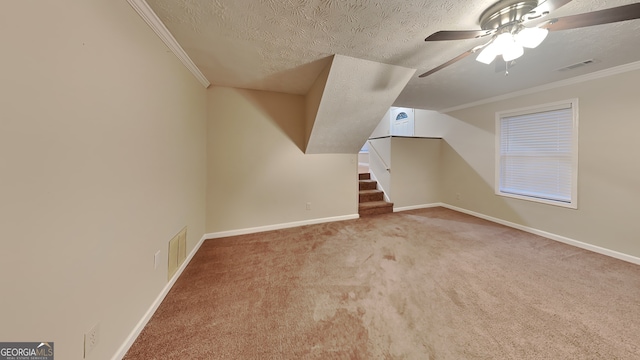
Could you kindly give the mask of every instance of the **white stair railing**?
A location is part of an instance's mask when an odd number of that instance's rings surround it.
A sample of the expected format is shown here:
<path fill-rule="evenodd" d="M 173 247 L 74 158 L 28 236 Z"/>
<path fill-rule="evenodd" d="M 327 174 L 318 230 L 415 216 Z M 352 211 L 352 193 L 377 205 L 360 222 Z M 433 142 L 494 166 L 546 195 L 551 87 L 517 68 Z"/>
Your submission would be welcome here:
<path fill-rule="evenodd" d="M 369 168 L 372 179 L 377 180 L 377 188 L 383 192 L 384 196 L 384 200 L 388 202 L 392 202 L 389 192 L 390 186 L 391 166 L 385 161 L 383 157 L 370 140 L 368 142 L 370 151 Z"/>
<path fill-rule="evenodd" d="M 377 157 L 381 162 L 384 166 L 385 169 L 388 173 L 391 170 L 389 165 L 385 162 L 383 158 L 379 153 L 373 144 L 370 140 L 368 140 L 369 146 L 369 148 L 373 150 L 373 151 Z M 370 160 L 369 160 L 370 162 L 372 161 Z"/>

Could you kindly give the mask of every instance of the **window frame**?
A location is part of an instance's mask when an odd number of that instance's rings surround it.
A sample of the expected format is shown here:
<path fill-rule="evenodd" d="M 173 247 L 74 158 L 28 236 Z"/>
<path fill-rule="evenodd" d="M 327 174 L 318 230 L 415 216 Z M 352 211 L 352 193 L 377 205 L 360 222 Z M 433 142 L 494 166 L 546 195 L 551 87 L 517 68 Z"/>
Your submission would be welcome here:
<path fill-rule="evenodd" d="M 578 98 L 571 99 L 527 107 L 496 112 L 495 119 L 495 168 L 494 189 L 496 195 L 539 203 L 557 206 L 574 209 L 578 208 L 578 129 L 579 121 Z M 501 176 L 501 127 L 503 118 L 544 112 L 562 109 L 571 106 L 572 118 L 571 139 L 572 143 L 571 150 L 571 201 L 567 202 L 524 195 L 504 192 L 500 190 Z"/>

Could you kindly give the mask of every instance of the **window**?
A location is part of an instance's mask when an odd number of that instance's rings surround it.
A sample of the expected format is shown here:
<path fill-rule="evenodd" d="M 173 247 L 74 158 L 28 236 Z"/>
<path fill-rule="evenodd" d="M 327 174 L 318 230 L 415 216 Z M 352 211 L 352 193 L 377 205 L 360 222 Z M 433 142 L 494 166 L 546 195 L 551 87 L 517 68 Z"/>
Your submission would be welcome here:
<path fill-rule="evenodd" d="M 561 102 L 524 109 L 500 112 L 496 113 L 496 194 L 500 195 L 577 209 L 577 176 L 578 122 L 577 99 Z"/>

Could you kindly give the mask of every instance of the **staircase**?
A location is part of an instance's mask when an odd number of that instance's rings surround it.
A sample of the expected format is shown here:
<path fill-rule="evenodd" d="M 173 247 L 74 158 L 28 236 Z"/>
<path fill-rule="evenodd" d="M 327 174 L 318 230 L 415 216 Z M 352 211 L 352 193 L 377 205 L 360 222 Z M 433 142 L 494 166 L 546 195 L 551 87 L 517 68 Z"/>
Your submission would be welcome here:
<path fill-rule="evenodd" d="M 365 216 L 389 213 L 393 213 L 393 203 L 391 203 L 384 201 L 384 193 L 380 190 L 377 189 L 377 181 L 371 180 L 370 173 L 359 173 L 359 206 L 358 211 L 360 216 Z"/>

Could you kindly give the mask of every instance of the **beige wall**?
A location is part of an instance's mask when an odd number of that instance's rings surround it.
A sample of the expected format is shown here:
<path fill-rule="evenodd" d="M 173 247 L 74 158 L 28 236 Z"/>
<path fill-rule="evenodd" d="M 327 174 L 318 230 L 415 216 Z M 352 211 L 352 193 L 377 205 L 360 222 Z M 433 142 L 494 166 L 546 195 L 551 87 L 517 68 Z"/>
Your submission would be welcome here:
<path fill-rule="evenodd" d="M 327 64 L 318 76 L 309 90 L 305 97 L 305 123 L 303 145 L 299 147 L 304 151 L 305 151 L 311 135 L 318 111 L 321 105 L 322 97 L 326 87 L 333 60 L 333 56 L 327 61 Z"/>
<path fill-rule="evenodd" d="M 367 152 L 362 152 L 358 154 L 358 163 L 365 164 L 369 164 L 369 153 Z"/>
<path fill-rule="evenodd" d="M 446 120 L 449 116 L 432 110 L 415 109 L 415 131 L 414 136 L 419 137 L 429 137 L 442 138 L 446 126 Z"/>
<path fill-rule="evenodd" d="M 441 155 L 442 139 L 433 139 L 402 137 L 385 137 L 371 140 L 369 169 L 377 181 L 379 188 L 385 191 L 389 201 L 394 202 L 394 209 L 432 204 L 440 202 L 441 175 Z"/>
<path fill-rule="evenodd" d="M 304 143 L 305 131 L 305 100 L 303 96 L 261 91 L 242 90 L 222 87 L 213 87 L 208 90 L 209 119 L 208 129 L 207 233 L 242 229 L 316 219 L 353 215 L 357 214 L 357 154 L 304 154 L 296 144 Z M 311 210 L 306 210 L 306 202 L 311 202 Z"/>
<path fill-rule="evenodd" d="M 188 226 L 188 252 L 192 249 L 204 232 L 206 139 L 206 91 L 165 46 L 125 1 L 100 0 L 84 1 L 4 1 L 0 3 L 0 42 L 3 48 L 0 75 L 0 225 L 2 231 L 2 259 L 0 263 L 0 341 L 54 341 L 56 359 L 83 359 L 83 334 L 96 323 L 100 324 L 99 343 L 89 359 L 107 359 L 113 356 L 167 282 L 166 261 L 167 242 L 184 226 Z M 162 266 L 154 272 L 153 255 L 161 249 Z"/>
<path fill-rule="evenodd" d="M 390 108 L 385 114 L 376 127 L 370 136 L 370 138 L 373 138 L 387 136 L 390 134 Z"/>
<path fill-rule="evenodd" d="M 440 202 L 440 181 L 441 177 L 440 164 L 441 139 L 435 139 L 391 137 L 391 187 L 390 196 L 395 208 L 416 206 Z"/>
<path fill-rule="evenodd" d="M 637 137 L 640 132 L 638 89 L 640 81 L 640 70 L 621 74 L 453 112 L 448 118 L 440 118 L 445 144 L 443 151 L 443 185 L 442 200 L 447 203 L 484 214 L 634 256 L 640 256 L 640 223 L 637 219 L 640 200 L 640 167 L 638 159 L 640 152 L 640 142 Z M 564 100 L 571 98 L 579 98 L 579 155 L 578 210 L 564 208 L 497 196 L 494 193 L 494 132 L 495 112 Z M 456 200 L 456 194 L 460 194 L 460 200 Z"/>

